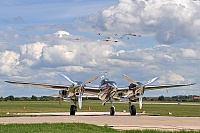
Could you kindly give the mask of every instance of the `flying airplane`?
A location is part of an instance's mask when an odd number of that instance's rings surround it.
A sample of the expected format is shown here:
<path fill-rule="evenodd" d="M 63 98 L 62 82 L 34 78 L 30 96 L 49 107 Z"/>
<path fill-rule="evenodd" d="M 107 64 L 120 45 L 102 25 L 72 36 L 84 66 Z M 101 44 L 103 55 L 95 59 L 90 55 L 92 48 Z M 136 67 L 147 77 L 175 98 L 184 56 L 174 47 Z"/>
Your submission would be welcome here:
<path fill-rule="evenodd" d="M 125 34 L 119 38 L 123 39 L 130 39 L 130 37 L 141 37 L 141 35 L 134 34 L 132 33 L 128 33 L 130 34 Z M 129 37 L 127 37 L 127 36 L 128 36 Z M 125 38 L 125 37 L 126 37 L 126 38 Z"/>
<path fill-rule="evenodd" d="M 135 36 L 141 37 L 141 35 L 134 34 L 131 33 L 126 35 Z"/>
<path fill-rule="evenodd" d="M 104 40 L 102 41 L 109 42 L 113 40 L 105 39 L 107 40 Z"/>
<path fill-rule="evenodd" d="M 75 115 L 75 113 L 77 110 L 77 101 L 80 109 L 82 108 L 82 96 L 86 88 L 87 89 L 92 89 L 92 88 L 85 86 L 88 84 L 92 82 L 98 78 L 98 76 L 96 76 L 90 79 L 84 83 L 83 83 L 80 81 L 74 81 L 65 75 L 63 74 L 61 74 L 62 76 L 70 82 L 73 84 L 69 85 L 57 85 L 45 84 L 31 83 L 21 82 L 5 81 L 5 82 L 13 84 L 27 86 L 31 86 L 41 88 L 48 88 L 56 90 L 59 90 L 59 95 L 61 98 L 65 98 L 67 97 L 71 99 L 74 103 L 74 105 L 71 105 L 70 108 L 70 115 Z"/>
<path fill-rule="evenodd" d="M 111 36 L 107 36 L 104 38 L 111 39 L 113 38 Z"/>
<path fill-rule="evenodd" d="M 121 41 L 117 40 L 114 40 L 115 41 L 112 41 L 116 43 Z"/>

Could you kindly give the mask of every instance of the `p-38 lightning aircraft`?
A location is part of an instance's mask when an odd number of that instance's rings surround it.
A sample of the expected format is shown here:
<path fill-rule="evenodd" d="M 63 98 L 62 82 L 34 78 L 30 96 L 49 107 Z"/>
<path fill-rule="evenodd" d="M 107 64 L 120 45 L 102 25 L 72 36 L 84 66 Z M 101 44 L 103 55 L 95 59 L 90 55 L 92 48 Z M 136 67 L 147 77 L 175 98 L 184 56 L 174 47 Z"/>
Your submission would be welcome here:
<path fill-rule="evenodd" d="M 148 85 L 154 82 L 154 81 L 158 79 L 158 77 L 156 77 L 148 81 L 144 84 L 140 83 L 141 82 L 136 82 L 132 79 L 124 74 L 123 75 L 124 78 L 130 82 L 130 85 L 125 87 L 118 87 L 116 83 L 117 82 L 112 81 L 108 79 L 107 75 L 105 75 L 101 76 L 101 82 L 99 87 L 87 87 L 86 84 L 90 83 L 98 78 L 98 76 L 96 76 L 87 81 L 83 84 L 80 82 L 74 81 L 72 80 L 68 77 L 62 74 L 62 76 L 72 83 L 72 86 L 60 85 L 52 85 L 42 84 L 26 83 L 20 82 L 4 81 L 8 83 L 21 85 L 28 86 L 33 86 L 41 88 L 50 88 L 58 90 L 60 90 L 59 93 L 62 97 L 69 97 L 74 101 L 74 105 L 71 105 L 70 110 L 70 115 L 74 115 L 77 110 L 76 102 L 77 103 L 78 102 L 80 109 L 82 106 L 82 97 L 83 93 L 89 94 L 98 95 L 99 99 L 102 100 L 102 105 L 105 105 L 106 102 L 110 101 L 111 105 L 110 111 L 110 115 L 114 115 L 115 113 L 115 108 L 113 103 L 113 99 L 128 98 L 129 100 L 129 110 L 131 115 L 136 115 L 136 109 L 134 105 L 131 105 L 132 102 L 138 99 L 139 99 L 139 105 L 141 110 L 142 106 L 142 97 L 144 93 L 144 91 L 151 90 L 167 88 L 171 88 L 178 87 L 194 85 L 195 84 L 186 84 L 166 85 L 152 86 Z"/>

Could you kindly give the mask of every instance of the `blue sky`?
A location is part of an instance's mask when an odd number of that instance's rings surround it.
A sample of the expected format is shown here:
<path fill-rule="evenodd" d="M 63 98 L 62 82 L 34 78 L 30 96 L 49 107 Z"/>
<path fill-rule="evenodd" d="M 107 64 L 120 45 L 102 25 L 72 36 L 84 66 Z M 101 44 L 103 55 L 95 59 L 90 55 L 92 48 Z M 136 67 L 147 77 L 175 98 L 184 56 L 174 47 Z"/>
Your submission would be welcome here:
<path fill-rule="evenodd" d="M 0 79 L 0 96 L 4 97 L 9 95 L 20 96 L 25 96 L 38 95 L 36 96 L 50 95 L 59 93 L 56 91 L 27 87 L 16 86 L 4 83 L 4 80 L 25 81 L 29 82 L 59 84 L 70 84 L 60 76 L 61 73 L 65 74 L 75 80 L 85 81 L 94 76 L 99 75 L 100 71 L 108 71 L 110 79 L 116 81 L 119 86 L 128 86 L 129 84 L 122 76 L 123 73 L 137 81 L 145 82 L 154 77 L 158 76 L 160 78 L 153 84 L 169 84 L 192 83 L 197 83 L 195 86 L 164 90 L 160 90 L 145 92 L 145 96 L 158 96 L 162 95 L 166 96 L 181 95 L 200 95 L 199 84 L 200 80 L 199 76 L 200 56 L 199 49 L 200 41 L 200 2 L 191 0 L 180 1 L 162 0 L 158 1 L 154 0 L 134 0 L 103 0 L 99 1 L 89 0 L 54 0 L 36 1 L 32 2 L 25 0 L 6 0 L 0 2 Z M 104 41 L 109 35 L 111 38 L 109 42 Z M 99 84 L 100 78 L 92 84 Z M 136 37 L 125 34 L 136 34 Z M 58 31 L 63 35 L 57 35 Z M 99 37 L 98 33 L 102 34 Z"/>

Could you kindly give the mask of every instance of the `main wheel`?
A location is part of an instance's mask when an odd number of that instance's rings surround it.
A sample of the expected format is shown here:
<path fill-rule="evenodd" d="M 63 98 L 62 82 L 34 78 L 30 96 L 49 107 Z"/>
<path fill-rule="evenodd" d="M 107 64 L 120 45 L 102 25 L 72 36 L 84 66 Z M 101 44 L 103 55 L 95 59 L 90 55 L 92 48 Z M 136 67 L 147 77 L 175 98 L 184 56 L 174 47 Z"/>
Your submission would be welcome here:
<path fill-rule="evenodd" d="M 110 110 L 110 115 L 113 116 L 114 116 L 115 112 L 115 107 L 111 107 Z"/>
<path fill-rule="evenodd" d="M 135 116 L 136 114 L 136 108 L 133 104 L 131 107 L 130 105 L 130 112 L 131 116 Z"/>
<path fill-rule="evenodd" d="M 76 110 L 76 106 L 75 105 L 71 105 L 70 110 L 70 115 L 75 115 Z"/>

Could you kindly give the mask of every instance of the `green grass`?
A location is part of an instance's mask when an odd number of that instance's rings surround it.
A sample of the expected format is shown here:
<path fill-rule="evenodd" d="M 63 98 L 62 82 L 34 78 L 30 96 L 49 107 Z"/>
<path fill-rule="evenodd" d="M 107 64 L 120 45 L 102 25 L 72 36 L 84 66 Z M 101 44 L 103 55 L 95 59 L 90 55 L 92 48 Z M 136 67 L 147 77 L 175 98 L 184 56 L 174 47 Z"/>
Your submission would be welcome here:
<path fill-rule="evenodd" d="M 5 116 L 9 116 L 11 115 L 6 115 L 6 112 L 14 113 L 21 112 L 19 113 L 26 112 L 69 112 L 70 108 L 70 105 L 74 103 L 70 102 L 62 102 L 59 106 L 59 102 L 53 101 L 9 101 L 7 102 L 0 102 L 0 117 Z M 138 113 L 142 112 L 143 110 L 149 115 L 157 115 L 166 116 L 170 115 L 167 113 L 172 112 L 171 116 L 188 117 L 200 117 L 200 105 L 186 105 L 180 104 L 182 105 L 174 104 L 145 104 L 144 102 L 142 110 L 140 110 L 138 105 L 136 102 L 135 104 Z M 78 112 L 88 112 L 88 107 L 92 108 L 91 109 L 90 112 L 109 112 L 110 108 L 110 103 L 108 103 L 104 106 L 101 105 L 101 101 L 95 100 L 84 100 L 82 110 L 78 109 Z M 128 105 L 128 103 L 120 102 L 116 102 L 118 103 L 114 103 L 116 110 L 116 112 L 122 112 L 122 110 L 127 110 L 125 111 L 129 112 Z"/>
<path fill-rule="evenodd" d="M 39 133 L 172 133 L 172 131 L 168 131 L 144 130 L 132 130 L 122 131 L 116 130 L 106 126 L 101 127 L 99 126 L 87 124 L 79 123 L 62 123 L 50 124 L 47 123 L 43 124 L 10 124 L 4 125 L 0 124 L 0 133 Z M 198 131 L 173 131 L 176 133 L 198 133 Z"/>
<path fill-rule="evenodd" d="M 79 133 L 111 133 L 115 132 L 115 130 L 107 127 L 101 127 L 93 125 L 77 123 L 63 123 L 49 124 L 45 123 L 47 124 L 16 124 L 0 125 L 0 133 L 35 133 L 76 133 L 74 132 Z"/>

